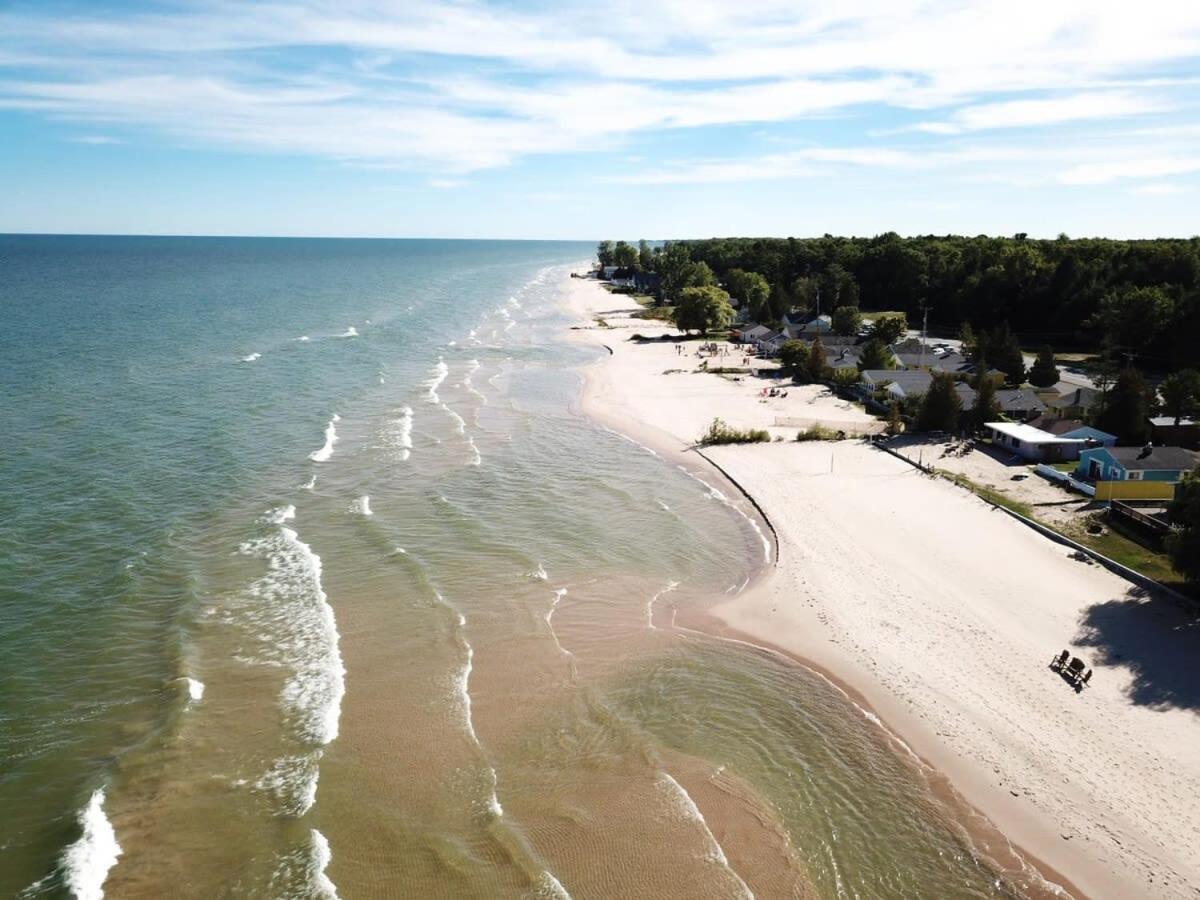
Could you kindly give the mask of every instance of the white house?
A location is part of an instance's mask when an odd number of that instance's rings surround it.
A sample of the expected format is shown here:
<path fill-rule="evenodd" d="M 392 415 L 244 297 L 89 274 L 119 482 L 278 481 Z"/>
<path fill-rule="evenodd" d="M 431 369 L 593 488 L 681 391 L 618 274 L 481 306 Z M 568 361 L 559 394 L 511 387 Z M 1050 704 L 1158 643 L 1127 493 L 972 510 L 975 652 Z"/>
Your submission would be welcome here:
<path fill-rule="evenodd" d="M 1085 438 L 1067 438 L 1058 436 L 1026 424 L 1010 422 L 990 422 L 985 425 L 995 446 L 1009 450 L 1026 459 L 1039 461 L 1046 460 L 1068 460 L 1077 459 L 1081 450 L 1088 445 Z"/>

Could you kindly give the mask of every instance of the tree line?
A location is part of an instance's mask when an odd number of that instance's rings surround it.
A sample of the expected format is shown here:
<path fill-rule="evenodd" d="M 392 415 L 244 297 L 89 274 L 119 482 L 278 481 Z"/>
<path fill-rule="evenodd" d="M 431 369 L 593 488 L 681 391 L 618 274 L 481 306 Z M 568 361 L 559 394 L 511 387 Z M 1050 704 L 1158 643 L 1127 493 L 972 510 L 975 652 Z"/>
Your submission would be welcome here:
<path fill-rule="evenodd" d="M 921 236 L 905 238 L 890 232 L 873 238 L 723 238 L 672 242 L 651 248 L 648 243 L 602 242 L 598 253 L 602 264 L 628 266 L 659 273 L 661 298 L 671 302 L 684 288 L 720 283 L 760 321 L 777 321 L 791 309 L 832 314 L 841 307 L 903 311 L 914 324 L 927 313 L 931 329 L 952 335 L 966 324 L 977 332 L 1008 328 L 1034 345 L 1053 344 L 1057 349 L 1101 352 L 1119 363 L 1159 372 L 1200 367 L 1200 238 L 1123 241 L 1100 238 L 1037 240 L 1019 234 L 1012 237 Z"/>

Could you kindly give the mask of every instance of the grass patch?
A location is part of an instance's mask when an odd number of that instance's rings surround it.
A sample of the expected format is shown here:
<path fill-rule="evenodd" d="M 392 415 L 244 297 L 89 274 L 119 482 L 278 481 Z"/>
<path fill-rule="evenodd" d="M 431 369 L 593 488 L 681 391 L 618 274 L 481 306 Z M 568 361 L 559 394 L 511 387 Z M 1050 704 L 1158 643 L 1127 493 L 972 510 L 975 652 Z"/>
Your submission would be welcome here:
<path fill-rule="evenodd" d="M 1078 462 L 1066 461 L 1068 462 L 1042 463 L 1060 472 L 1071 473 L 1075 471 L 1078 467 Z"/>
<path fill-rule="evenodd" d="M 769 432 L 764 429 L 738 429 L 731 426 L 719 418 L 714 418 L 708 429 L 701 435 L 699 443 L 706 446 L 717 445 L 770 442 L 771 438 Z"/>
<path fill-rule="evenodd" d="M 1106 524 L 1104 533 L 1099 535 L 1088 534 L 1085 529 L 1072 530 L 1069 537 L 1101 554 L 1146 576 L 1176 588 L 1183 588 L 1181 577 L 1174 570 L 1167 555 L 1147 547 L 1118 532 Z"/>
<path fill-rule="evenodd" d="M 877 319 L 884 316 L 902 315 L 906 315 L 904 312 L 896 310 L 898 311 L 862 311 L 862 317 L 865 322 L 873 322 Z"/>
<path fill-rule="evenodd" d="M 1102 522 L 1105 532 L 1098 535 L 1088 534 L 1086 525 L 1074 524 L 1065 528 L 1038 519 L 1030 505 L 1010 498 L 999 492 L 973 482 L 968 478 L 937 469 L 939 474 L 990 502 L 1031 519 L 1145 576 L 1183 593 L 1196 597 L 1196 588 L 1186 584 L 1172 566 L 1166 554 L 1146 546 L 1116 530 L 1107 522 Z"/>
<path fill-rule="evenodd" d="M 949 472 L 942 469 L 935 469 L 939 475 L 968 490 L 980 497 L 996 505 L 1001 506 L 1027 518 L 1035 518 L 1032 505 L 1014 499 L 1003 493 L 975 482 L 963 475 Z"/>
<path fill-rule="evenodd" d="M 829 441 L 837 439 L 837 432 L 830 428 L 818 424 L 803 430 L 799 431 L 795 440 L 798 442 L 821 441 Z"/>
<path fill-rule="evenodd" d="M 632 313 L 631 317 L 639 319 L 657 320 L 673 322 L 674 316 L 674 307 L 670 306 L 664 306 L 658 307 L 648 306 L 648 307 Z"/>

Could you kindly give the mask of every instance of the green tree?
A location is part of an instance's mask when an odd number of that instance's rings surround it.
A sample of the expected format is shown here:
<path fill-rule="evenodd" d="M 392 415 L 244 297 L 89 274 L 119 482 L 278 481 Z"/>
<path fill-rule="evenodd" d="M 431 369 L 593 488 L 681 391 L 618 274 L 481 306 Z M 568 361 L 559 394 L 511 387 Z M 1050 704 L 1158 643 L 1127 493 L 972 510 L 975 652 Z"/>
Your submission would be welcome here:
<path fill-rule="evenodd" d="M 955 381 L 951 375 L 940 373 L 935 373 L 930 387 L 922 399 L 917 419 L 917 428 L 922 431 L 936 431 L 955 432 L 958 427 L 958 422 L 961 411 L 961 401 L 955 389 Z"/>
<path fill-rule="evenodd" d="M 676 326 L 682 331 L 686 332 L 694 330 L 704 334 L 714 330 L 727 328 L 733 320 L 734 312 L 729 303 L 729 295 L 723 290 L 712 285 L 687 287 L 681 291 L 674 312 Z"/>
<path fill-rule="evenodd" d="M 614 265 L 613 258 L 614 246 L 612 241 L 608 240 L 604 240 L 599 243 L 597 249 L 597 257 L 600 265 L 603 267 Z"/>
<path fill-rule="evenodd" d="M 1102 298 L 1097 312 L 1090 322 L 1101 327 L 1105 335 L 1114 345 L 1142 353 L 1159 333 L 1171 316 L 1171 299 L 1162 287 L 1125 287 L 1111 291 Z"/>
<path fill-rule="evenodd" d="M 993 360 L 994 367 L 1004 373 L 1009 384 L 1019 385 L 1024 381 L 1025 375 L 1024 357 L 1017 337 L 1011 332 L 1007 323 L 1003 323 L 1000 327 L 987 334 L 986 339 L 981 339 L 979 353 Z"/>
<path fill-rule="evenodd" d="M 816 309 L 820 286 L 818 279 L 808 276 L 802 276 L 795 279 L 792 284 L 792 303 L 806 314 Z"/>
<path fill-rule="evenodd" d="M 839 335 L 848 336 L 856 334 L 861 326 L 863 319 L 861 311 L 855 306 L 841 306 L 834 310 L 832 317 L 832 324 L 834 332 Z"/>
<path fill-rule="evenodd" d="M 860 371 L 890 369 L 893 364 L 893 357 L 883 342 L 875 337 L 870 337 L 862 347 L 862 353 L 859 364 Z"/>
<path fill-rule="evenodd" d="M 903 429 L 903 425 L 900 413 L 900 407 L 898 403 L 892 402 L 889 406 L 888 418 L 885 428 L 887 434 L 894 436 L 900 434 Z"/>
<path fill-rule="evenodd" d="M 654 270 L 654 255 L 650 246 L 646 240 L 643 239 L 638 242 L 638 266 L 640 270 L 648 272 Z"/>
<path fill-rule="evenodd" d="M 872 331 L 872 335 L 880 340 L 884 345 L 889 345 L 899 340 L 908 330 L 907 316 L 903 313 L 880 316 L 875 319 Z"/>
<path fill-rule="evenodd" d="M 976 431 L 981 431 L 987 423 L 996 421 L 1002 416 L 997 394 L 996 377 L 989 374 L 989 367 L 986 359 L 982 358 L 976 364 L 976 375 L 973 385 L 976 392 L 975 404 L 971 412 L 971 422 Z"/>
<path fill-rule="evenodd" d="M 1028 374 L 1029 382 L 1036 387 L 1048 388 L 1058 383 L 1059 379 L 1059 373 L 1052 348 L 1048 344 L 1039 350 L 1034 363 Z"/>
<path fill-rule="evenodd" d="M 1173 566 L 1189 583 L 1200 583 L 1200 469 L 1186 475 L 1176 487 L 1174 499 L 1168 509 L 1171 522 L 1174 528 L 1167 541 L 1167 547 Z"/>
<path fill-rule="evenodd" d="M 1163 400 L 1163 411 L 1174 419 L 1174 424 L 1178 426 L 1182 418 L 1194 416 L 1200 406 L 1200 373 L 1192 369 L 1186 369 L 1171 374 L 1160 384 L 1160 390 Z"/>
<path fill-rule="evenodd" d="M 831 312 L 842 306 L 859 306 L 859 286 L 854 276 L 841 265 L 835 262 L 828 266 L 821 276 L 820 281 L 820 302 L 826 312 Z"/>
<path fill-rule="evenodd" d="M 1130 443 L 1140 443 L 1145 440 L 1147 428 L 1146 418 L 1149 414 L 1151 393 L 1141 372 L 1133 368 L 1126 368 L 1120 372 L 1113 387 L 1109 390 L 1104 407 L 1097 420 L 1097 427 L 1117 436 L 1123 441 Z"/>
<path fill-rule="evenodd" d="M 770 296 L 770 285 L 761 274 L 740 269 L 731 269 L 726 273 L 725 284 L 730 294 L 744 305 L 753 320 L 760 321 L 774 318 L 770 313 L 768 303 Z"/>
<path fill-rule="evenodd" d="M 808 382 L 813 383 L 819 383 L 827 377 L 829 367 L 827 363 L 824 347 L 819 334 L 814 339 L 809 349 L 809 358 L 804 373 Z"/>
<path fill-rule="evenodd" d="M 638 249 L 631 245 L 625 241 L 617 241 L 613 251 L 613 264 L 625 268 L 631 268 L 636 267 L 639 258 Z"/>
<path fill-rule="evenodd" d="M 784 374 L 794 378 L 801 377 L 807 369 L 810 353 L 808 345 L 801 341 L 795 340 L 790 340 L 783 343 L 779 351 L 779 356 Z"/>
<path fill-rule="evenodd" d="M 963 356 L 970 360 L 974 359 L 978 352 L 977 337 L 969 321 L 963 321 L 958 330 L 958 339 L 961 344 L 961 352 Z"/>

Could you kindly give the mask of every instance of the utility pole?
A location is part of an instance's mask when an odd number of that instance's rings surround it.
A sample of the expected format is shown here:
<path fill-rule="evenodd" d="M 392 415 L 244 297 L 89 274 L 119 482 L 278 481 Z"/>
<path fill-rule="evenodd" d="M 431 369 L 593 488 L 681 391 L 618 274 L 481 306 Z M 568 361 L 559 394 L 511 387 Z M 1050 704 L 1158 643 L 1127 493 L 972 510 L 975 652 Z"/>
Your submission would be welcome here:
<path fill-rule="evenodd" d="M 923 369 L 924 365 L 924 359 L 927 337 L 927 329 L 928 307 L 923 299 L 920 305 L 923 317 L 921 336 L 921 344 L 919 360 L 919 369 Z"/>

